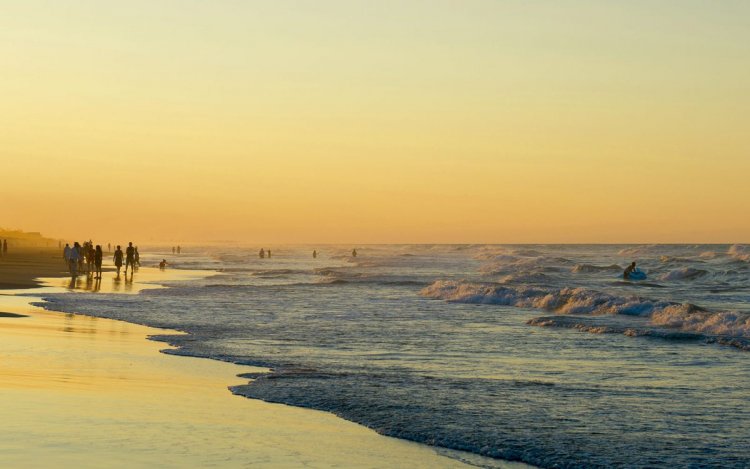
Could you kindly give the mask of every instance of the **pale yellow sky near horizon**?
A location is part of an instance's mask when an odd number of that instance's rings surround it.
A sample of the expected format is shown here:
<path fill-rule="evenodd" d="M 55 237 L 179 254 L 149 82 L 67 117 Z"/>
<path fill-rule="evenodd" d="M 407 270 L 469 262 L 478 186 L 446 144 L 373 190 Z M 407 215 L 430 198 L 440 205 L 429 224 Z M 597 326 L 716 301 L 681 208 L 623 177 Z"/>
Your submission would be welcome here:
<path fill-rule="evenodd" d="M 274 243 L 469 242 L 750 242 L 750 27 L 750 2 L 738 1 L 370 1 L 19 1 L 0 1 L 0 227 L 33 230 L 55 237 L 192 241 L 227 240 Z"/>

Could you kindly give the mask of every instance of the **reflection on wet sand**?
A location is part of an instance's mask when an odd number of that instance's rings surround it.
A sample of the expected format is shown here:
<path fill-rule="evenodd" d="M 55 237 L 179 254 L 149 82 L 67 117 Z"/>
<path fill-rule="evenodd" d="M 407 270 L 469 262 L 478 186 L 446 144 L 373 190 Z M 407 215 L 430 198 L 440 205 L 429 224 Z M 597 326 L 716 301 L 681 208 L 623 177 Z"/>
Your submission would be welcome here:
<path fill-rule="evenodd" d="M 46 287 L 34 291 L 41 295 L 50 292 L 57 292 L 61 289 L 67 291 L 102 293 L 137 293 L 143 289 L 164 288 L 159 282 L 194 279 L 202 277 L 213 272 L 195 270 L 173 271 L 164 271 L 157 268 L 141 267 L 134 274 L 130 272 L 117 276 L 115 272 L 105 272 L 101 279 L 91 276 L 83 275 L 72 278 L 44 278 L 40 279 Z M 8 294 L 18 292 L 14 290 L 6 290 Z"/>

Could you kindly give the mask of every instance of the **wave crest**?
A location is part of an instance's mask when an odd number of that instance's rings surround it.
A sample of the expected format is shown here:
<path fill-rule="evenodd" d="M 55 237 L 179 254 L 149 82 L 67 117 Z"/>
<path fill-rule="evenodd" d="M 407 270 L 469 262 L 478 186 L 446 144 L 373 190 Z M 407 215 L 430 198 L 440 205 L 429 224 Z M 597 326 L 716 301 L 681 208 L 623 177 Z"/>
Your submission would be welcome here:
<path fill-rule="evenodd" d="M 589 273 L 610 272 L 614 272 L 621 273 L 624 269 L 620 266 L 616 264 L 612 264 L 607 266 L 601 266 L 589 264 L 576 264 L 571 270 L 571 272 L 576 273 Z"/>
<path fill-rule="evenodd" d="M 745 261 L 750 261 L 750 250 L 746 245 L 736 244 L 729 248 L 727 253 L 732 257 L 738 260 Z"/>
<path fill-rule="evenodd" d="M 660 280 L 668 281 L 673 280 L 692 280 L 703 277 L 708 274 L 708 271 L 689 267 L 686 267 L 672 270 L 664 274 L 659 277 Z"/>
<path fill-rule="evenodd" d="M 735 337 L 750 337 L 750 314 L 733 311 L 721 312 L 713 312 L 698 307 L 683 309 L 669 307 L 654 313 L 651 318 L 652 324 L 712 335 Z"/>
<path fill-rule="evenodd" d="M 636 296 L 617 296 L 583 288 L 572 288 L 550 289 L 520 286 L 514 287 L 496 284 L 449 281 L 437 281 L 420 291 L 422 296 L 460 303 L 485 304 L 494 304 L 526 308 L 542 309 L 563 314 L 619 314 L 641 316 L 648 316 L 656 310 L 676 304 L 671 302 L 646 299 Z"/>

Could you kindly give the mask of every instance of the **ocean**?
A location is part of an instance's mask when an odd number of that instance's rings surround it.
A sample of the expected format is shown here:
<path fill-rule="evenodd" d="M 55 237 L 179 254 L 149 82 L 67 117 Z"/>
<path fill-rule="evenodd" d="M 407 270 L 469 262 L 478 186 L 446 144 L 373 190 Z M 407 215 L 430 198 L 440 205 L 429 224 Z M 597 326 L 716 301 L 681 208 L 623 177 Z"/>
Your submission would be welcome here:
<path fill-rule="evenodd" d="M 153 266 L 166 257 L 172 268 L 212 270 L 216 273 L 197 280 L 168 282 L 168 288 L 145 290 L 137 294 L 48 294 L 42 306 L 51 310 L 99 316 L 183 331 L 189 334 L 154 337 L 175 347 L 167 352 L 272 368 L 269 374 L 247 375 L 248 384 L 229 388 L 233 393 L 255 399 L 328 411 L 390 436 L 494 458 L 553 468 L 584 467 L 750 467 L 750 247 L 735 245 L 357 245 L 358 257 L 350 257 L 351 246 L 275 246 L 272 258 L 259 259 L 256 246 L 189 246 L 178 257 L 163 247 L 141 246 L 143 264 Z M 648 275 L 644 281 L 623 281 L 622 270 L 633 260 Z"/>

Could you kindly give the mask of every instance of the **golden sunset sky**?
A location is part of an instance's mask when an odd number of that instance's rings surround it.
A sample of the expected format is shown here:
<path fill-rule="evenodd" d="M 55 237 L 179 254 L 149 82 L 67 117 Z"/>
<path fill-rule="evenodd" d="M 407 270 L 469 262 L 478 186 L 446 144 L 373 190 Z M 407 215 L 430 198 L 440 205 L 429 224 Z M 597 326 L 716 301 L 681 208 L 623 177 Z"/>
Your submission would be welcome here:
<path fill-rule="evenodd" d="M 0 0 L 0 227 L 33 230 L 57 237 L 188 241 L 233 240 L 252 242 L 748 242 L 750 238 L 750 7 L 749 1 L 356 1 L 221 0 L 75 1 Z"/>

